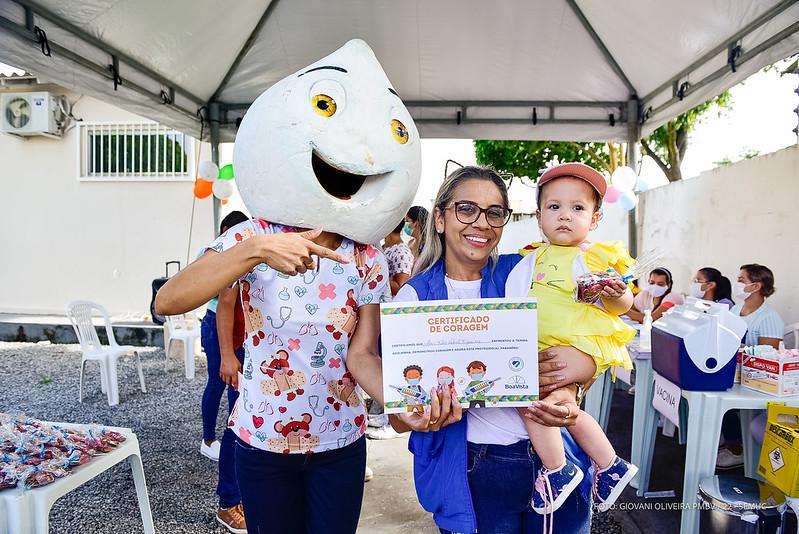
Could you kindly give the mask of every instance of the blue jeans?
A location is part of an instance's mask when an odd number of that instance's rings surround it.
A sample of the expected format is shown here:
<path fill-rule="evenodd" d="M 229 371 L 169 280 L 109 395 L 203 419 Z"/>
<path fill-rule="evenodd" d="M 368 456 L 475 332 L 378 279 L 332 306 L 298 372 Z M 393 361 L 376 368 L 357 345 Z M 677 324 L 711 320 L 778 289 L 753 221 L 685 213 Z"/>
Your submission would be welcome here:
<path fill-rule="evenodd" d="M 362 437 L 358 441 L 342 448 L 313 454 L 280 454 L 253 448 L 237 438 L 235 458 L 237 476 L 249 533 L 263 534 L 322 534 L 354 534 L 357 527 L 363 495 L 366 458 L 366 440 Z"/>
<path fill-rule="evenodd" d="M 201 324 L 201 343 L 207 359 L 207 365 L 208 379 L 203 394 L 201 407 L 203 428 L 203 440 L 211 441 L 216 439 L 217 418 L 222 395 L 226 387 L 220 376 L 221 356 L 217 331 L 216 314 L 212 311 L 207 311 Z M 232 409 L 237 394 L 235 390 L 229 389 L 228 396 L 229 410 Z"/>
<path fill-rule="evenodd" d="M 208 363 L 208 380 L 203 395 L 202 403 L 203 439 L 209 441 L 215 439 L 217 418 L 221 397 L 226 386 L 219 374 L 221 363 L 221 354 L 219 346 L 216 324 L 216 314 L 209 310 L 203 319 L 201 326 L 201 339 Z M 231 430 L 226 429 L 221 440 L 219 457 L 217 493 L 219 497 L 219 507 L 228 508 L 238 505 L 241 501 L 236 479 L 234 458 L 235 442 L 235 435 Z M 239 392 L 228 386 L 228 414 L 231 413 Z M 235 353 L 240 362 L 243 362 L 243 349 L 239 349 Z"/>
<path fill-rule="evenodd" d="M 539 534 L 543 529 L 543 516 L 533 511 L 530 504 L 533 492 L 536 473 L 542 464 L 527 439 L 511 445 L 483 445 L 468 443 L 468 479 L 479 532 L 495 534 Z M 590 534 L 591 506 L 583 498 L 578 488 L 554 514 L 554 532 Z"/>

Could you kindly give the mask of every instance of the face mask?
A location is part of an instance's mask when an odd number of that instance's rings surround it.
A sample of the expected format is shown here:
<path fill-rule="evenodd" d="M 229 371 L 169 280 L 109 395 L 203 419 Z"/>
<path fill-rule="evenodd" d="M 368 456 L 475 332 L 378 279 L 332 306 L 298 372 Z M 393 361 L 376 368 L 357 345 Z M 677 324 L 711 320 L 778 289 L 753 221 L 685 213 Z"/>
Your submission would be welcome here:
<path fill-rule="evenodd" d="M 448 385 L 452 383 L 452 377 L 442 377 L 440 378 L 439 379 L 439 383 L 442 385 Z"/>
<path fill-rule="evenodd" d="M 745 300 L 749 298 L 754 292 L 746 292 L 745 287 L 750 284 L 745 284 L 741 282 L 736 282 L 736 283 L 733 289 L 733 297 L 738 300 Z"/>
<path fill-rule="evenodd" d="M 651 295 L 656 298 L 662 297 L 668 290 L 668 286 L 662 286 L 650 284 L 648 290 Z"/>
<path fill-rule="evenodd" d="M 409 379 L 408 382 L 409 385 L 414 386 L 415 386 L 419 385 L 420 381 L 419 379 Z"/>
<path fill-rule="evenodd" d="M 484 375 L 481 373 L 479 374 L 471 374 L 470 376 L 472 379 L 473 380 L 477 381 L 482 380 Z"/>
<path fill-rule="evenodd" d="M 408 236 L 412 236 L 413 230 L 409 224 L 410 223 L 405 222 L 403 228 L 403 232 Z"/>
<path fill-rule="evenodd" d="M 701 299 L 704 295 L 705 291 L 702 290 L 702 283 L 697 282 L 693 282 L 690 287 L 689 294 L 693 297 Z"/>

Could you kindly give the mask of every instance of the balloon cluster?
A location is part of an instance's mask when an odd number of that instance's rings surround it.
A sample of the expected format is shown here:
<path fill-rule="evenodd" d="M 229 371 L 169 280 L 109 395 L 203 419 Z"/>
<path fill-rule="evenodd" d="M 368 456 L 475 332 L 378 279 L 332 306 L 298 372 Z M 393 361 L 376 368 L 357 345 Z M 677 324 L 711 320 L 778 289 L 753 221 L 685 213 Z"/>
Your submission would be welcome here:
<path fill-rule="evenodd" d="M 632 168 L 625 166 L 617 168 L 611 176 L 603 201 L 607 203 L 618 203 L 624 210 L 629 211 L 635 208 L 639 202 L 635 192 L 645 192 L 655 186 L 649 180 L 641 176 L 638 176 Z"/>
<path fill-rule="evenodd" d="M 208 197 L 212 194 L 219 199 L 225 204 L 234 191 L 233 181 L 234 177 L 232 164 L 228 164 L 220 168 L 214 163 L 210 161 L 204 161 L 200 163 L 198 171 L 198 177 L 195 181 L 194 192 L 195 197 L 199 199 L 203 199 Z"/>

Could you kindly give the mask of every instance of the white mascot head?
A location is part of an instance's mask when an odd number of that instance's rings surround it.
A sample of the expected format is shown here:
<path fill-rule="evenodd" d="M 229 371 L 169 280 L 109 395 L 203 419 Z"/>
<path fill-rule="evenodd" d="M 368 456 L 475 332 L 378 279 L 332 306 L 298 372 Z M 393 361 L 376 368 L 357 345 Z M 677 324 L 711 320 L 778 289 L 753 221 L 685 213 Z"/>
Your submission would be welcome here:
<path fill-rule="evenodd" d="M 420 179 L 420 138 L 410 115 L 390 83 L 369 46 L 361 40 L 352 40 L 330 55 L 278 82 L 258 97 L 246 114 L 237 133 L 234 154 L 235 176 L 242 198 L 251 214 L 275 223 L 306 228 L 322 228 L 363 243 L 377 243 L 401 222 L 415 195 Z"/>

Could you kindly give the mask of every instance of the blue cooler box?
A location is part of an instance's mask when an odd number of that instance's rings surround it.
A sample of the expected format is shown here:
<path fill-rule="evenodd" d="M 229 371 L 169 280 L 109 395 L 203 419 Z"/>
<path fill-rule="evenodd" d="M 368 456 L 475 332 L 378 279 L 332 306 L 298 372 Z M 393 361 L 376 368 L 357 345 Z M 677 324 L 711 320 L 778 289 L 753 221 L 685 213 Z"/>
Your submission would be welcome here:
<path fill-rule="evenodd" d="M 743 319 L 731 313 L 726 305 L 688 297 L 685 304 L 675 307 L 653 323 L 651 335 L 652 365 L 654 371 L 685 390 L 704 391 L 722 391 L 732 387 L 737 363 L 736 354 L 747 327 Z"/>

